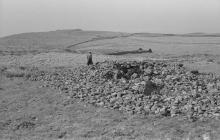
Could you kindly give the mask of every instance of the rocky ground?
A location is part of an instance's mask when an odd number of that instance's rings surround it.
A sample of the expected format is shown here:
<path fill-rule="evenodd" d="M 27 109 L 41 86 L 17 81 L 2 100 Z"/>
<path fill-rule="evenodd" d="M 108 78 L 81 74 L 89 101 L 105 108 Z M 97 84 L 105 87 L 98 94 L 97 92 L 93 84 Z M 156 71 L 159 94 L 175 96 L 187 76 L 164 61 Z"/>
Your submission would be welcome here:
<path fill-rule="evenodd" d="M 83 66 L 75 68 L 59 68 L 43 70 L 37 67 L 1 67 L 1 120 L 0 127 L 2 131 L 1 138 L 10 139 L 45 139 L 63 139 L 71 138 L 86 139 L 90 138 L 99 139 L 136 139 L 163 139 L 164 136 L 175 139 L 206 139 L 218 139 L 220 112 L 219 106 L 220 102 L 219 92 L 220 88 L 220 78 L 211 73 L 202 73 L 186 69 L 182 63 L 172 63 L 164 61 L 131 61 L 127 62 L 121 61 L 104 61 L 91 66 Z M 98 119 L 94 124 L 94 114 L 98 115 Z M 12 85 L 12 89 L 7 89 L 7 82 Z M 74 113 L 83 120 L 80 121 L 74 117 Z M 115 125 L 117 119 L 121 120 Z M 34 83 L 39 83 L 36 87 Z M 3 81 L 6 81 L 3 85 Z"/>
<path fill-rule="evenodd" d="M 184 116 L 193 121 L 200 119 L 212 118 L 219 119 L 220 115 L 220 78 L 211 73 L 198 73 L 200 72 L 195 70 L 189 71 L 184 68 L 183 64 L 170 64 L 166 62 L 135 62 L 137 61 L 129 62 L 117 62 L 113 61 L 111 62 L 107 62 L 99 63 L 93 66 L 86 66 L 77 68 L 73 70 L 56 70 L 53 72 L 47 72 L 36 69 L 32 69 L 29 79 L 32 80 L 41 81 L 45 82 L 45 86 L 53 87 L 67 93 L 74 97 L 78 98 L 82 101 L 107 108 L 119 110 L 130 114 L 134 114 L 172 116 Z"/>

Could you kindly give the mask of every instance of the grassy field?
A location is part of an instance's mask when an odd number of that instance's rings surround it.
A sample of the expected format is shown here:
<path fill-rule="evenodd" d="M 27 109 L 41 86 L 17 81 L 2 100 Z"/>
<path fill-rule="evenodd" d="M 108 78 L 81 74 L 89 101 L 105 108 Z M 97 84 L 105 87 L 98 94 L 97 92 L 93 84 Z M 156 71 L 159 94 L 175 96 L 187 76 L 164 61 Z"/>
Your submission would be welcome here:
<path fill-rule="evenodd" d="M 0 139 L 77 139 L 162 139 L 183 139 L 187 140 L 194 139 L 202 139 L 206 140 L 213 139 L 220 139 L 220 121 L 209 120 L 205 122 L 191 122 L 178 118 L 159 118 L 135 116 L 126 115 L 116 111 L 94 106 L 80 102 L 61 92 L 47 87 L 42 87 L 43 83 L 26 81 L 23 77 L 21 67 L 36 67 L 47 70 L 53 69 L 57 67 L 72 68 L 86 64 L 86 53 L 92 50 L 95 63 L 107 60 L 135 60 L 139 61 L 147 59 L 152 59 L 169 60 L 172 62 L 180 62 L 190 69 L 197 69 L 203 72 L 213 72 L 220 75 L 220 34 L 191 34 L 181 35 L 161 34 L 139 33 L 122 33 L 93 31 L 71 30 L 59 30 L 57 31 L 34 33 L 26 33 L 0 38 L 0 110 Z M 106 55 L 112 53 L 132 51 L 140 48 L 144 50 L 152 49 L 153 53 L 130 54 L 118 55 Z M 2 71 L 5 67 L 10 71 L 9 75 L 5 75 Z"/>

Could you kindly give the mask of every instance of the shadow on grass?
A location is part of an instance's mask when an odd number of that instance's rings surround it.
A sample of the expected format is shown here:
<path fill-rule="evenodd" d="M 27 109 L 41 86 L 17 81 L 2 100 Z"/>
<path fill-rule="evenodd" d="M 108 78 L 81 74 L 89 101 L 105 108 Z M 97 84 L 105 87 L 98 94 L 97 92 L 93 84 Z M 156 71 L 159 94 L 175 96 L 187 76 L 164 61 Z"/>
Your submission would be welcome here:
<path fill-rule="evenodd" d="M 6 68 L 1 71 L 7 78 L 25 77 L 27 75 L 27 71 L 26 71 L 25 67 L 21 67 L 23 66 L 19 67 L 14 67 Z"/>

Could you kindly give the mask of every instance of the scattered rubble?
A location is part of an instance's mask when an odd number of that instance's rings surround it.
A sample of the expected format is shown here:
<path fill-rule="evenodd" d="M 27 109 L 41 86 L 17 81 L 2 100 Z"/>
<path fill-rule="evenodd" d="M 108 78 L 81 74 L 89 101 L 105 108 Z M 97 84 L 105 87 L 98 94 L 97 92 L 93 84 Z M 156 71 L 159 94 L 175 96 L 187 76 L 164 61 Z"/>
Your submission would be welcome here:
<path fill-rule="evenodd" d="M 72 70 L 70 69 L 59 69 L 52 72 L 42 71 L 37 68 L 31 69 L 27 77 L 28 79 L 33 80 L 41 81 L 45 83 L 45 86 L 49 86 L 60 90 L 68 94 L 72 97 L 91 104 L 117 110 L 131 114 L 153 115 L 172 116 L 170 117 L 179 116 L 184 116 L 193 121 L 200 119 L 212 118 L 219 119 L 220 117 L 220 77 L 216 77 L 214 74 L 208 73 L 200 73 L 197 71 L 189 71 L 181 64 L 157 61 L 135 62 L 137 61 L 127 62 L 106 61 L 92 66 L 83 66 Z"/>

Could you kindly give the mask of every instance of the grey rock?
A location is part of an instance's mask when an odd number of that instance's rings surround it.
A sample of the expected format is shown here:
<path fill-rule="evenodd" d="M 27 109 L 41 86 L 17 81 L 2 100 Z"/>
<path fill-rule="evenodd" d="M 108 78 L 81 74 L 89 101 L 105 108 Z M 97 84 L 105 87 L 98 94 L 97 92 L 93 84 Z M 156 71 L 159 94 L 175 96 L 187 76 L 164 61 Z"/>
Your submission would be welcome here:
<path fill-rule="evenodd" d="M 156 84 L 150 81 L 147 81 L 145 82 L 144 95 L 149 96 L 150 96 L 153 91 L 157 89 L 157 88 Z"/>

